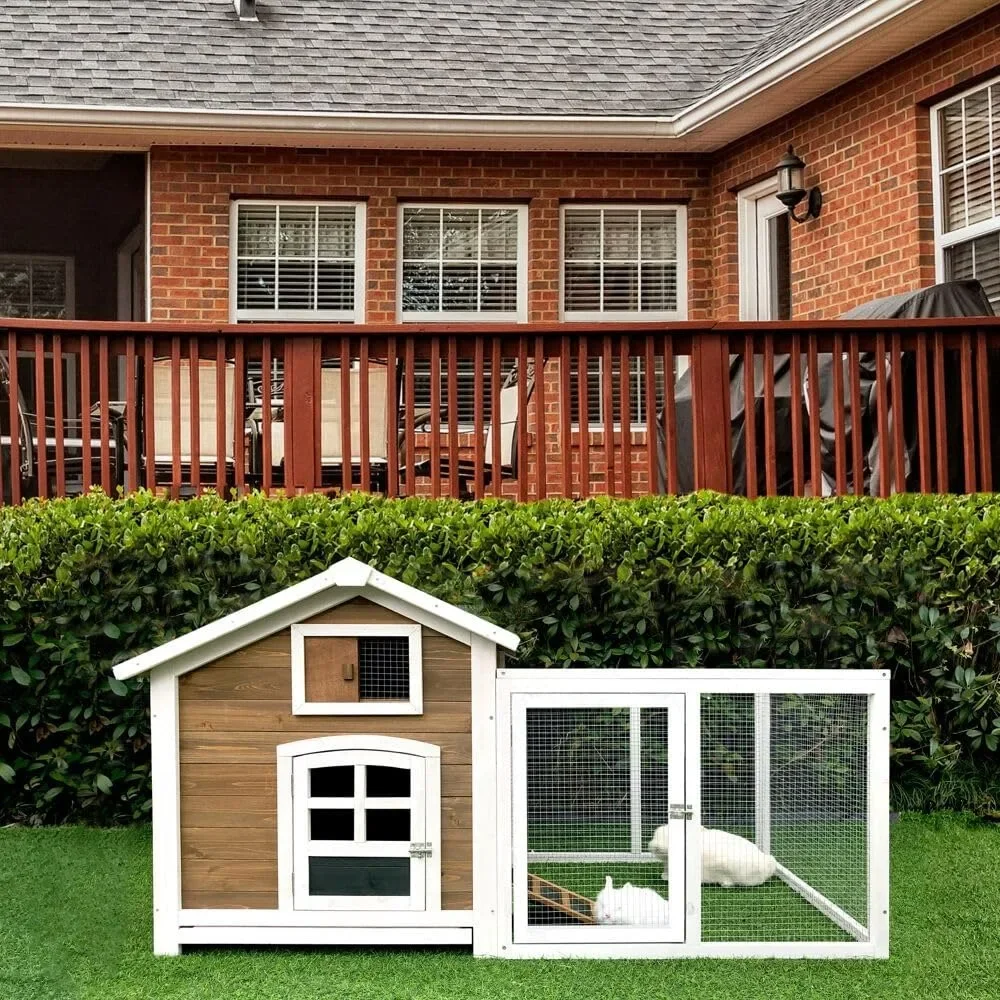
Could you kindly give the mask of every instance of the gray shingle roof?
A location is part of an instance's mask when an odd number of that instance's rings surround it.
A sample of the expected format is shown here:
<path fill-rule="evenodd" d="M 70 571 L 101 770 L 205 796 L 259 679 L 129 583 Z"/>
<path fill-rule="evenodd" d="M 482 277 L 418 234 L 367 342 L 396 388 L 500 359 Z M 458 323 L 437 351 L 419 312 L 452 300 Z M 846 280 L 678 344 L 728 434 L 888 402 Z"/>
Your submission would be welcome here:
<path fill-rule="evenodd" d="M 868 0 L 382 0 L 259 0 L 260 23 L 239 22 L 231 0 L 3 0 L 0 13 L 0 103 L 127 106 L 266 111 L 671 116 L 797 39 Z"/>

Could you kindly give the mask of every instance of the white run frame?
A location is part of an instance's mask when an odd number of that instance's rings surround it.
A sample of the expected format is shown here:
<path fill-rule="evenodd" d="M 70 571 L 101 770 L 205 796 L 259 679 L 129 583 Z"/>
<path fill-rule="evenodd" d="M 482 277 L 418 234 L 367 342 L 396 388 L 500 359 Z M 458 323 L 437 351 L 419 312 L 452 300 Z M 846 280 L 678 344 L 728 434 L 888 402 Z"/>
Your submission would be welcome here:
<path fill-rule="evenodd" d="M 878 958 L 888 957 L 889 841 L 889 673 L 882 670 L 509 670 L 501 668 L 497 675 L 496 725 L 497 751 L 497 851 L 498 951 L 504 957 L 675 958 L 689 957 Z M 571 928 L 573 940 L 539 940 L 536 926 L 527 940 L 517 912 L 525 894 L 517 886 L 526 861 L 522 809 L 525 799 L 524 755 L 517 745 L 527 704 L 568 705 L 571 699 L 606 706 L 668 704 L 672 712 L 683 710 L 684 794 L 679 800 L 691 810 L 686 824 L 683 884 L 683 938 L 675 942 L 672 925 L 658 938 L 640 927 L 619 936 L 616 929 L 600 927 Z M 862 924 L 807 881 L 779 864 L 776 876 L 844 932 L 845 941 L 703 941 L 701 869 L 701 716 L 703 695 L 751 695 L 755 724 L 753 761 L 757 843 L 765 852 L 771 847 L 770 810 L 770 698 L 776 695 L 863 695 L 866 721 L 864 803 L 868 913 Z M 671 874 L 670 897 L 679 878 Z M 669 759 L 674 761 L 674 745 L 671 741 Z M 556 937 L 571 937 L 561 930 Z"/>

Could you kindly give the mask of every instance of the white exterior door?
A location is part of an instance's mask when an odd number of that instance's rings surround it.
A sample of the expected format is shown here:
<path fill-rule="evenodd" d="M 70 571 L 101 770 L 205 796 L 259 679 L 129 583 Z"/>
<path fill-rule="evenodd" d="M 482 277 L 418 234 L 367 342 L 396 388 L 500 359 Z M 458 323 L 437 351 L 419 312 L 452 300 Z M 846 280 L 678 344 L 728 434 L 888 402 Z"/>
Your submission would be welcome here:
<path fill-rule="evenodd" d="M 673 943 L 685 940 L 685 842 L 686 838 L 684 698 L 683 694 L 518 692 L 511 694 L 511 837 L 513 884 L 513 942 L 526 944 Z"/>
<path fill-rule="evenodd" d="M 787 320 L 791 318 L 791 291 L 790 220 L 787 210 L 774 194 L 775 182 L 769 181 L 739 194 L 740 292 L 740 319 L 747 321 Z"/>
<path fill-rule="evenodd" d="M 428 807 L 439 809 L 439 804 L 427 802 L 426 759 L 420 756 L 377 750 L 339 750 L 295 756 L 292 769 L 293 881 L 293 908 L 304 910 L 423 910 L 427 908 L 428 860 L 441 844 L 428 844 Z"/>

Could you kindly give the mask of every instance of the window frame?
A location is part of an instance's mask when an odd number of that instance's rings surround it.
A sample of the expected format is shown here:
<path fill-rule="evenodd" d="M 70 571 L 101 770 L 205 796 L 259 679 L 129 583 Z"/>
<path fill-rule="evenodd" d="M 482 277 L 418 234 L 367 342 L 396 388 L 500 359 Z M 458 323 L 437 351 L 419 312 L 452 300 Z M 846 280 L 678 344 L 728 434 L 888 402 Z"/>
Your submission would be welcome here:
<path fill-rule="evenodd" d="M 291 686 L 293 715 L 343 715 L 352 716 L 421 715 L 423 711 L 422 678 L 422 626 L 418 624 L 379 625 L 363 624 L 297 624 L 291 626 Z M 409 644 L 409 697 L 406 701 L 309 702 L 305 694 L 305 638 L 338 637 L 358 638 L 383 637 L 407 637 Z"/>
<path fill-rule="evenodd" d="M 229 243 L 229 309 L 231 322 L 330 322 L 361 323 L 365 320 L 367 207 L 366 201 L 358 199 L 301 199 L 233 198 L 230 207 Z M 322 208 L 350 207 L 355 210 L 354 275 L 354 310 L 306 309 L 242 309 L 238 308 L 239 212 L 241 206 L 269 207 Z"/>
<path fill-rule="evenodd" d="M 30 261 L 60 262 L 64 264 L 66 294 L 64 301 L 64 319 L 71 320 L 75 318 L 75 257 L 71 255 L 26 252 L 22 251 L 0 252 L 0 257 L 13 260 Z M 1 313 L 0 317 L 7 318 L 16 318 Z M 29 310 L 34 303 L 29 300 Z M 23 318 L 35 318 L 33 317 L 19 317 Z"/>
<path fill-rule="evenodd" d="M 625 202 L 604 201 L 600 202 L 567 202 L 560 205 L 559 245 L 559 305 L 561 320 L 568 322 L 678 322 L 687 320 L 688 311 L 688 220 L 686 203 L 670 202 Z M 676 219 L 677 239 L 677 310 L 566 310 L 566 213 L 585 210 L 633 210 L 640 214 L 642 210 L 657 211 L 674 211 Z M 641 270 L 642 259 L 640 245 L 637 261 Z"/>
<path fill-rule="evenodd" d="M 528 316 L 527 286 L 528 282 L 528 204 L 513 202 L 487 202 L 465 201 L 459 202 L 410 200 L 399 202 L 397 209 L 396 315 L 399 322 L 458 323 L 526 323 Z M 517 219 L 517 306 L 513 312 L 454 311 L 403 311 L 404 215 L 407 209 L 470 210 L 492 211 L 497 210 L 515 210 Z"/>
<path fill-rule="evenodd" d="M 951 247 L 973 241 L 982 236 L 1000 232 L 1000 212 L 993 218 L 946 232 L 943 180 L 943 146 L 941 130 L 941 118 L 945 108 L 978 92 L 1000 84 L 1000 75 L 995 75 L 979 83 L 932 104 L 930 108 L 932 191 L 932 206 L 934 230 L 935 274 L 936 282 L 948 281 L 947 252 Z M 996 150 L 996 156 L 1000 158 L 1000 146 Z M 1000 199 L 1000 190 L 994 196 Z"/>

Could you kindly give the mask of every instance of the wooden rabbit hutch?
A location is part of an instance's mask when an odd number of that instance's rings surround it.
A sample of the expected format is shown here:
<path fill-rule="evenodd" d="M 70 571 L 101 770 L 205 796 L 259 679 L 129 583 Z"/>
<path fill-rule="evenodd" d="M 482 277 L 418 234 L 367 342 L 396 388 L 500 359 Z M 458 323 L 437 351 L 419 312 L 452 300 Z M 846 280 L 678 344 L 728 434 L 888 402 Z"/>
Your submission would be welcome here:
<path fill-rule="evenodd" d="M 153 755 L 154 951 L 177 955 L 187 945 L 465 945 L 479 955 L 511 957 L 679 957 L 690 956 L 883 957 L 888 948 L 888 676 L 875 670 L 508 670 L 503 652 L 517 650 L 518 636 L 348 558 L 308 580 L 115 667 L 116 677 L 150 674 Z"/>

